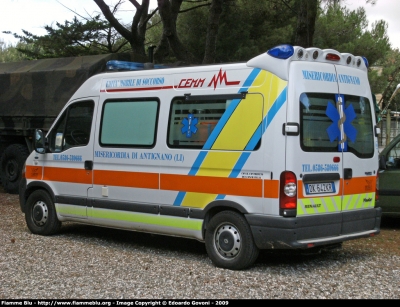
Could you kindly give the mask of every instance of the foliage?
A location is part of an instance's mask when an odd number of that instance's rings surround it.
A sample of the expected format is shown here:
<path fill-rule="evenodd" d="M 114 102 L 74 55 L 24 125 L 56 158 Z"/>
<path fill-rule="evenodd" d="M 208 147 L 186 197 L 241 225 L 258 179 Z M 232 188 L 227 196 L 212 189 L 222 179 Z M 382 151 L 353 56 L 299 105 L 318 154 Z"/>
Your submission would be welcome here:
<path fill-rule="evenodd" d="M 368 31 L 368 23 L 364 9 L 360 8 L 355 11 L 349 11 L 346 7 L 332 6 L 328 6 L 327 11 L 322 11 L 316 23 L 316 28 L 314 40 L 315 45 L 322 49 L 326 49 L 330 48 L 345 52 L 351 53 L 357 55 L 365 56 L 368 60 L 370 65 L 373 65 L 390 50 L 390 46 L 389 39 L 387 35 L 387 23 L 383 19 L 372 24 L 372 29 Z"/>
<path fill-rule="evenodd" d="M 27 57 L 16 49 L 19 47 L 21 47 L 22 43 L 19 43 L 15 46 L 8 44 L 8 45 L 2 41 L 0 41 L 0 63 L 11 62 L 16 62 L 20 61 L 27 60 Z"/>
<path fill-rule="evenodd" d="M 144 46 L 159 46 L 164 30 L 158 9 L 149 13 L 145 12 L 147 1 L 142 1 L 142 6 L 136 1 L 129 1 L 142 13 L 134 17 L 135 24 L 127 26 L 118 23 L 119 32 L 112 28 L 110 22 L 112 16 L 119 7 L 121 0 L 110 10 L 104 1 L 96 0 L 108 14 L 107 22 L 98 15 L 80 20 L 76 17 L 71 21 L 66 21 L 62 24 L 57 22 L 55 26 L 46 26 L 47 35 L 37 36 L 25 31 L 21 36 L 12 34 L 21 40 L 15 48 L 29 58 L 63 57 L 126 51 L 134 46 L 133 41 L 140 38 L 145 34 Z M 252 57 L 264 52 L 275 45 L 286 43 L 295 44 L 299 23 L 299 7 L 306 4 L 303 0 L 272 0 L 268 1 L 250 0 L 224 0 L 222 15 L 219 20 L 215 62 L 230 62 L 245 61 Z M 368 22 L 363 7 L 353 12 L 339 5 L 344 1 L 334 0 L 321 0 L 321 5 L 325 3 L 324 10 L 321 9 L 316 22 L 313 45 L 322 48 L 330 48 L 367 57 L 371 65 L 378 61 L 390 48 L 387 32 L 387 23 L 381 20 L 372 25 L 372 29 L 368 31 Z M 205 55 L 206 36 L 210 6 L 213 0 L 182 1 L 177 22 L 177 32 L 184 48 L 201 62 Z M 170 51 L 168 57 L 163 59 L 176 62 L 176 56 Z M 138 44 L 136 50 L 144 50 L 143 45 Z M 141 24 L 145 23 L 147 25 L 145 31 Z"/>
<path fill-rule="evenodd" d="M 399 49 L 395 49 L 390 51 L 381 59 L 375 64 L 377 64 L 369 73 L 369 78 L 371 86 L 372 93 L 382 93 L 383 97 L 382 98 L 382 109 L 386 107 L 392 95 L 395 90 L 397 85 L 400 84 L 400 53 Z M 400 111 L 400 92 L 398 95 L 394 96 L 390 104 L 390 109 L 396 111 Z"/>
<path fill-rule="evenodd" d="M 233 2 L 229 2 L 225 5 L 221 17 L 219 27 L 217 46 L 216 62 L 228 62 L 245 61 L 252 57 L 264 52 L 275 45 L 283 43 L 291 43 L 292 35 L 295 23 L 293 12 L 289 11 L 282 1 L 237 0 Z M 205 34 L 207 30 L 208 7 L 203 7 L 198 9 L 185 12 L 179 16 L 177 27 L 182 41 L 193 54 L 197 58 L 204 58 Z M 183 4 L 181 9 L 187 9 L 190 4 Z"/>
<path fill-rule="evenodd" d="M 65 57 L 88 55 L 100 54 L 126 51 L 126 42 L 112 29 L 108 23 L 100 18 L 100 14 L 89 19 L 81 21 L 75 16 L 72 21 L 65 21 L 64 24 L 57 22 L 55 27 L 48 25 L 44 27 L 48 34 L 41 36 L 35 35 L 23 29 L 24 35 L 13 34 L 15 38 L 19 38 L 20 44 L 15 48 L 20 52 L 25 55 L 30 59 Z"/>

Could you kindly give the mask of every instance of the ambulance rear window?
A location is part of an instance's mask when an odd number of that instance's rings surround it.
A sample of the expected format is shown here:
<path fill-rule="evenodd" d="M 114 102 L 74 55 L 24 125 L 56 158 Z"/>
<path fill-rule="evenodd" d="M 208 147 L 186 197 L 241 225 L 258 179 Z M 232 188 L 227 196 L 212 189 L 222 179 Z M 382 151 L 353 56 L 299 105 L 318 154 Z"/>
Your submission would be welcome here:
<path fill-rule="evenodd" d="M 372 113 L 369 98 L 351 95 L 341 95 L 325 93 L 302 93 L 299 100 L 300 112 L 300 121 L 301 125 L 300 132 L 302 149 L 307 152 L 331 152 L 346 151 L 351 152 L 361 158 L 369 158 L 373 156 L 374 150 L 374 146 Z M 340 105 L 339 101 L 343 101 L 343 105 Z M 342 114 L 338 111 L 343 108 Z M 342 121 L 345 124 L 341 125 Z"/>

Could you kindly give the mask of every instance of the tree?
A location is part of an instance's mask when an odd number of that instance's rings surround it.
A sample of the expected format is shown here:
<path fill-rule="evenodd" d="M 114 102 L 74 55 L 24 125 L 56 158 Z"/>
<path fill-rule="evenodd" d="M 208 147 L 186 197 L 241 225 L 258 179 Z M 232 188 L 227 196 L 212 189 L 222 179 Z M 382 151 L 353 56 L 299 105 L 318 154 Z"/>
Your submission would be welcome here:
<path fill-rule="evenodd" d="M 145 37 L 147 28 L 147 24 L 151 17 L 155 14 L 157 10 L 155 10 L 149 14 L 149 0 L 143 0 L 141 4 L 134 0 L 129 0 L 130 3 L 136 7 L 136 11 L 133 17 L 132 22 L 129 29 L 124 25 L 122 25 L 119 21 L 114 15 L 115 11 L 111 11 L 108 5 L 102 0 L 94 0 L 102 12 L 104 16 L 108 21 L 113 28 L 130 44 L 131 50 L 136 58 L 142 61 L 146 61 L 145 42 Z M 119 0 L 117 5 L 119 5 L 122 0 Z"/>
<path fill-rule="evenodd" d="M 74 12 L 83 20 L 80 20 L 75 16 L 72 21 L 65 21 L 63 25 L 57 21 L 55 26 L 47 25 L 44 27 L 48 34 L 41 36 L 35 35 L 25 30 L 21 30 L 25 35 L 12 34 L 22 43 L 17 47 L 17 50 L 31 59 L 78 56 L 109 53 L 124 52 L 128 51 L 127 43 L 110 24 L 99 15 L 84 17 Z M 114 13 L 117 11 L 121 1 L 120 1 L 111 9 Z"/>
<path fill-rule="evenodd" d="M 223 8 L 224 0 L 213 0 L 211 4 L 209 12 L 208 25 L 208 29 L 206 39 L 204 56 L 203 60 L 203 64 L 209 64 L 215 62 L 216 54 L 216 46 L 218 38 L 218 33 L 220 17 L 222 13 Z"/>
<path fill-rule="evenodd" d="M 248 0 L 238 0 L 234 1 L 224 1 L 219 19 L 217 34 L 217 38 L 215 44 L 215 56 L 212 55 L 213 61 L 207 60 L 207 34 L 212 33 L 209 29 L 209 16 L 210 6 L 205 6 L 189 11 L 190 5 L 183 3 L 177 24 L 177 30 L 180 34 L 182 42 L 186 47 L 193 54 L 196 59 L 203 59 L 202 63 L 231 62 L 244 61 L 259 54 L 264 52 L 275 45 L 283 43 L 292 43 L 292 39 L 295 22 L 295 15 L 293 11 L 288 9 L 286 5 L 280 0 L 270 1 Z"/>
<path fill-rule="evenodd" d="M 330 48 L 345 52 L 351 53 L 357 55 L 365 56 L 368 60 L 370 65 L 372 65 L 390 50 L 390 46 L 389 39 L 387 35 L 387 23 L 383 19 L 372 24 L 372 29 L 368 31 L 368 22 L 366 17 L 365 10 L 361 7 L 355 11 L 351 11 L 344 7 L 334 6 L 329 6 L 326 11 L 321 13 L 316 22 L 316 27 L 314 39 L 315 45 L 323 49 Z"/>
<path fill-rule="evenodd" d="M 382 109 L 386 108 L 389 101 L 393 92 L 394 92 L 397 85 L 400 84 L 400 53 L 399 49 L 394 49 L 387 52 L 385 56 L 376 62 L 376 67 L 369 72 L 369 78 L 371 86 L 372 93 L 382 93 L 382 99 L 378 103 L 380 102 Z M 393 99 L 390 104 L 390 108 L 393 110 L 400 111 L 400 95 L 396 95 Z"/>
<path fill-rule="evenodd" d="M 315 24 L 318 12 L 319 4 L 319 0 L 296 0 L 294 6 L 297 13 L 297 20 L 294 44 L 306 48 L 314 46 L 313 41 L 314 34 L 315 28 Z"/>
<path fill-rule="evenodd" d="M 21 46 L 21 43 L 19 43 L 15 46 L 11 45 L 12 44 L 7 45 L 7 44 L 0 40 L 0 63 L 11 62 L 16 62 L 26 60 L 27 58 L 26 56 L 18 51 L 17 48 Z"/>
<path fill-rule="evenodd" d="M 167 41 L 170 49 L 171 48 L 175 56 L 178 60 L 183 61 L 187 63 L 194 63 L 198 62 L 182 43 L 178 35 L 176 27 L 176 22 L 182 2 L 184 0 L 158 0 L 158 8 L 161 19 L 163 26 L 163 31 L 159 46 L 157 48 L 155 54 L 156 59 L 162 60 L 165 54 L 167 54 Z"/>

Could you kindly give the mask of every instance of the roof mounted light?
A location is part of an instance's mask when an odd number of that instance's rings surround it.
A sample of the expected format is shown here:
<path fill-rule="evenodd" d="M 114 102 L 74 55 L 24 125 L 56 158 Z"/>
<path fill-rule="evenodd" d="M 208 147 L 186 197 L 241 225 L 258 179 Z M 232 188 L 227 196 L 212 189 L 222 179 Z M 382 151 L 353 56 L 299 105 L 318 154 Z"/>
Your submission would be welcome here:
<path fill-rule="evenodd" d="M 152 63 L 147 63 L 131 62 L 125 61 L 111 60 L 106 63 L 106 70 L 109 71 L 124 71 L 141 70 L 153 68 L 166 68 L 166 66 L 162 65 L 155 65 Z"/>
<path fill-rule="evenodd" d="M 314 51 L 312 56 L 314 60 L 318 58 L 319 54 L 320 53 L 316 50 Z"/>
<path fill-rule="evenodd" d="M 369 65 L 368 60 L 364 57 L 362 57 L 367 68 L 369 67 Z"/>
<path fill-rule="evenodd" d="M 303 49 L 299 49 L 297 52 L 297 58 L 300 59 L 302 58 L 304 54 L 304 50 Z"/>
<path fill-rule="evenodd" d="M 288 44 L 284 44 L 286 45 L 279 45 L 272 48 L 267 51 L 267 55 L 268 54 L 273 57 L 280 59 L 287 59 L 293 55 L 294 53 L 294 47 Z"/>
<path fill-rule="evenodd" d="M 332 53 L 328 53 L 325 58 L 327 59 L 325 60 L 334 61 L 340 61 L 340 56 L 336 54 Z"/>
<path fill-rule="evenodd" d="M 348 56 L 346 62 L 348 64 L 350 64 L 352 59 L 351 56 Z"/>

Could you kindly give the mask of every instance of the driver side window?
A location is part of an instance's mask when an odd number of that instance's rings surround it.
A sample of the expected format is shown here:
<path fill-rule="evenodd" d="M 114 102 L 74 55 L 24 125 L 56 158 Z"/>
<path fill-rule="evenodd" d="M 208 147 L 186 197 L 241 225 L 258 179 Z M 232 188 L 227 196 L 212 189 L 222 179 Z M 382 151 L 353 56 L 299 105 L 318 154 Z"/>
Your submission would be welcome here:
<path fill-rule="evenodd" d="M 49 136 L 49 145 L 51 152 L 61 152 L 69 148 L 79 146 L 84 146 L 88 144 L 89 140 L 92 121 L 94 106 L 93 101 L 82 101 L 71 105 L 66 109 L 52 130 Z"/>

